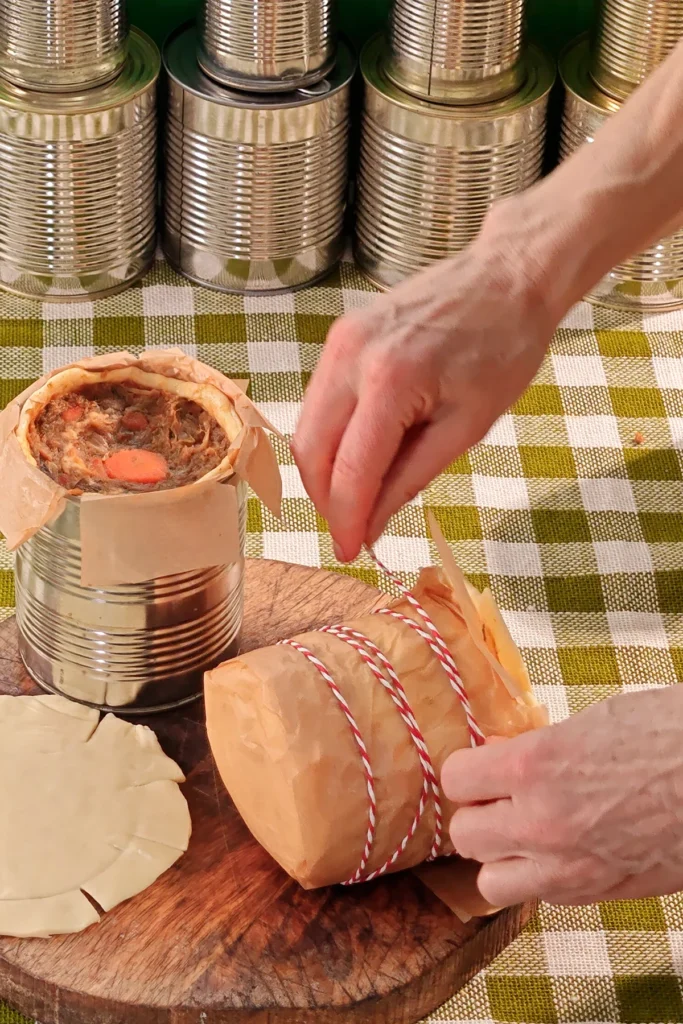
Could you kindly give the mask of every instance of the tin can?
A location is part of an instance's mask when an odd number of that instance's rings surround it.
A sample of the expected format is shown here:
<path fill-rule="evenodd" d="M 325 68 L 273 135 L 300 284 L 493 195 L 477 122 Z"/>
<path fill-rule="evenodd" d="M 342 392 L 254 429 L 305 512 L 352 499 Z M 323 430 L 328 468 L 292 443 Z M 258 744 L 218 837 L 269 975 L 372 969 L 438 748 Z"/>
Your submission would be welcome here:
<path fill-rule="evenodd" d="M 392 11 L 390 34 L 391 56 L 386 67 L 387 74 L 400 87 L 418 97 L 444 103 L 487 103 L 515 93 L 522 87 L 526 68 L 523 60 L 524 44 L 524 0 L 396 0 Z"/>
<path fill-rule="evenodd" d="M 200 64 L 207 74 L 220 83 L 235 88 L 260 92 L 282 92 L 307 87 L 324 78 L 331 72 L 335 56 L 334 17 L 336 0 L 209 0 L 204 0 L 200 16 Z"/>
<path fill-rule="evenodd" d="M 525 87 L 513 97 L 487 105 L 459 107 L 439 105 L 410 97 L 391 82 L 385 73 L 386 47 L 379 37 L 366 45 L 361 62 L 366 88 L 358 193 L 355 244 L 357 262 L 366 275 L 380 288 L 389 288 L 433 262 L 462 250 L 475 239 L 493 203 L 527 188 L 540 176 L 544 149 L 547 99 L 555 77 L 551 62 L 533 47 L 525 54 Z"/>
<path fill-rule="evenodd" d="M 55 302 L 92 299 L 122 290 L 146 272 L 154 257 L 156 224 L 156 83 L 161 63 L 154 42 L 135 30 L 129 38 L 127 63 L 116 81 L 83 94 L 50 94 L 24 91 L 4 82 L 0 86 L 0 287 L 22 296 Z"/>
<path fill-rule="evenodd" d="M 683 35 L 683 0 L 601 0 L 593 50 L 591 71 L 594 81 L 602 91 L 617 99 L 626 99 L 671 52 Z"/>
<path fill-rule="evenodd" d="M 343 226 L 347 188 L 347 145 L 349 122 L 349 88 L 355 65 L 349 49 L 342 43 L 332 76 L 309 89 L 275 96 L 240 93 L 219 86 L 203 74 L 194 57 L 196 35 L 193 29 L 183 29 L 169 40 L 164 56 L 170 79 L 169 112 L 166 133 L 166 173 L 164 195 L 163 244 L 169 262 L 183 275 L 204 286 L 231 292 L 274 292 L 300 287 L 328 274 L 343 252 Z"/>
<path fill-rule="evenodd" d="M 589 301 L 612 308 L 670 310 L 683 306 L 683 231 L 679 231 L 631 259 L 617 266 L 586 297 Z M 592 143 L 597 132 L 609 117 L 620 109 L 621 102 L 607 95 L 597 88 L 590 74 L 590 52 L 588 40 L 584 38 L 565 51 L 560 63 L 560 71 L 566 92 L 561 141 L 561 158 L 567 158 L 584 143 Z"/>
<path fill-rule="evenodd" d="M 16 605 L 20 652 L 30 676 L 44 689 L 100 709 L 135 714 L 157 712 L 188 703 L 202 695 L 203 673 L 238 651 L 243 609 L 244 551 L 246 511 L 246 487 L 240 481 L 237 485 L 241 557 L 237 563 L 174 575 L 144 583 L 98 589 L 80 585 L 80 504 L 77 498 L 69 499 L 63 513 L 19 548 L 16 558 Z"/>
<path fill-rule="evenodd" d="M 126 57 L 127 20 L 125 0 L 6 0 L 0 0 L 0 75 L 21 87 L 48 92 L 75 91 L 95 87 L 113 79 L 122 68 Z"/>

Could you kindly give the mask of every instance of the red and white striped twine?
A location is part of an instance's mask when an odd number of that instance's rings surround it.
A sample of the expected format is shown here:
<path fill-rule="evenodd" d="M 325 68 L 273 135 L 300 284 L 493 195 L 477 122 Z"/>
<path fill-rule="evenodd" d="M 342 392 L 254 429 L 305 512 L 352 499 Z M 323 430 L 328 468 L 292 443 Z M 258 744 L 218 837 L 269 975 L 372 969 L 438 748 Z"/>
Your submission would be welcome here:
<path fill-rule="evenodd" d="M 443 638 L 423 607 L 408 588 L 382 564 L 380 560 L 370 551 L 371 556 L 380 570 L 384 572 L 390 580 L 399 590 L 424 622 L 430 635 L 429 639 L 421 632 L 422 636 L 427 640 L 433 652 L 441 663 L 458 698 L 463 708 L 466 718 L 471 744 L 475 747 L 485 742 L 485 737 L 473 716 L 465 688 L 451 652 Z M 414 624 L 413 620 L 403 617 L 406 622 Z"/>
<path fill-rule="evenodd" d="M 346 884 L 362 881 L 364 872 L 368 862 L 376 834 L 376 800 L 374 788 L 374 778 L 368 752 L 361 733 L 352 714 L 348 704 L 331 674 L 320 660 L 308 649 L 294 640 L 289 639 L 279 642 L 283 645 L 288 645 L 299 652 L 313 664 L 325 681 L 341 707 L 346 717 L 359 750 L 365 776 L 369 800 L 367 836 L 361 862 L 355 874 Z"/>
<path fill-rule="evenodd" d="M 365 844 L 360 863 L 354 875 L 342 884 L 347 885 L 370 881 L 382 875 L 398 861 L 417 831 L 430 799 L 434 809 L 434 837 L 428 860 L 435 860 L 440 854 L 443 843 L 443 815 L 438 781 L 425 739 L 419 727 L 402 683 L 390 661 L 378 647 L 366 636 L 345 626 L 323 627 L 321 632 L 334 636 L 354 649 L 389 694 L 407 728 L 415 747 L 422 770 L 423 780 L 418 807 L 408 831 L 390 857 L 378 868 L 366 874 L 376 835 L 377 806 L 373 772 L 368 751 L 359 728 L 347 702 L 329 670 L 312 652 L 294 640 L 280 641 L 301 653 L 317 670 L 328 686 L 345 715 L 361 757 L 368 795 L 368 824 Z M 414 630 L 426 641 L 444 669 L 464 711 L 472 746 L 478 746 L 486 740 L 474 718 L 462 679 L 447 644 L 423 607 L 407 587 L 383 565 L 373 552 L 369 555 L 415 610 L 424 623 L 424 629 L 413 619 L 391 609 L 381 609 L 376 613 L 391 616 Z"/>

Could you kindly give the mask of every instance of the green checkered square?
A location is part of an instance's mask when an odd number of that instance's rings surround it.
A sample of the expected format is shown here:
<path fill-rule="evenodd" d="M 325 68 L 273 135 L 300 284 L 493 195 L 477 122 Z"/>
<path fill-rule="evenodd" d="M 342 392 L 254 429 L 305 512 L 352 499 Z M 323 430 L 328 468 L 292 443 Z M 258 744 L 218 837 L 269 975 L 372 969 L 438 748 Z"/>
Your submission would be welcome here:
<path fill-rule="evenodd" d="M 574 478 L 578 475 L 572 448 L 552 445 L 534 447 L 526 445 L 519 448 L 524 475 L 529 477 L 562 478 Z"/>

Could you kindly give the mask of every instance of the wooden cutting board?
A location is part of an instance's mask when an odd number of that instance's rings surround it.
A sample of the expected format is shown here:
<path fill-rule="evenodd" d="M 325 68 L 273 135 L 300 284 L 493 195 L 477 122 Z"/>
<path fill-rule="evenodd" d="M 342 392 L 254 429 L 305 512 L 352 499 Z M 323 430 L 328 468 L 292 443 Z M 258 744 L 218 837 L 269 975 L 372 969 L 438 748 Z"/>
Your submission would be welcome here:
<path fill-rule="evenodd" d="M 184 710 L 144 719 L 155 730 L 166 752 L 178 761 L 188 778 L 184 791 L 189 802 L 194 830 L 188 853 L 150 889 L 104 916 L 100 924 L 79 935 L 43 940 L 0 939 L 0 998 L 43 1024 L 327 1024 L 350 1022 L 412 1024 L 440 1005 L 514 939 L 533 913 L 530 907 L 512 909 L 492 918 L 464 924 L 410 872 L 362 886 L 307 892 L 291 881 L 251 837 L 220 783 L 207 746 L 201 702 Z M 247 650 L 369 610 L 382 603 L 377 591 L 352 578 L 315 569 L 260 560 L 248 563 L 243 649 Z M 37 692 L 25 674 L 17 649 L 14 619 L 0 625 L 0 692 L 15 695 Z"/>

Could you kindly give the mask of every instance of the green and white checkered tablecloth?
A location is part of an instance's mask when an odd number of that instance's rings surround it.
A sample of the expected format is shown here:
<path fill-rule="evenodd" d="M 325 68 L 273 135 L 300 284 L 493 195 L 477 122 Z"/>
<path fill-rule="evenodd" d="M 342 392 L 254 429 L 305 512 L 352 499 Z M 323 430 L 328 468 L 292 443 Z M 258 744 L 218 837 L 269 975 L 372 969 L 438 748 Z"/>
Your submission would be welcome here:
<path fill-rule="evenodd" d="M 434 507 L 463 569 L 477 585 L 489 583 L 527 660 L 539 696 L 557 720 L 613 693 L 683 682 L 683 314 L 620 314 L 580 305 L 564 320 L 537 381 L 476 449 L 456 463 L 398 517 L 378 547 L 381 558 L 408 580 L 435 555 L 426 536 L 424 506 Z M 193 288 L 160 263 L 144 283 L 119 297 L 85 306 L 40 306 L 0 297 L 0 406 L 44 371 L 83 355 L 174 344 L 234 377 L 250 376 L 253 398 L 284 433 L 292 433 L 306 384 L 333 318 L 370 301 L 373 292 L 348 261 L 336 276 L 305 292 L 268 298 L 231 297 Z M 473 1024 L 565 1024 L 683 1022 L 683 896 L 574 910 L 543 908 L 536 922 L 486 971 L 429 1020 Z M 251 499 L 248 526 L 248 554 L 335 568 L 329 534 L 306 497 L 287 448 L 279 444 L 285 498 L 282 524 Z M 0 540 L 0 616 L 10 615 L 13 598 L 11 558 Z M 362 562 L 348 571 L 379 585 L 376 571 Z M 17 1024 L 18 1017 L 0 1005 L 0 1024 Z M 643 434 L 644 445 L 633 444 L 637 431 Z"/>

